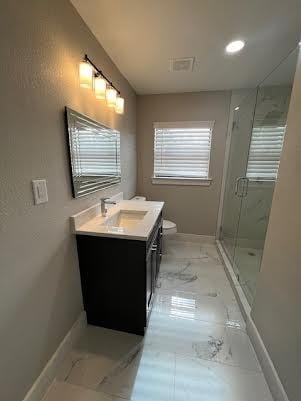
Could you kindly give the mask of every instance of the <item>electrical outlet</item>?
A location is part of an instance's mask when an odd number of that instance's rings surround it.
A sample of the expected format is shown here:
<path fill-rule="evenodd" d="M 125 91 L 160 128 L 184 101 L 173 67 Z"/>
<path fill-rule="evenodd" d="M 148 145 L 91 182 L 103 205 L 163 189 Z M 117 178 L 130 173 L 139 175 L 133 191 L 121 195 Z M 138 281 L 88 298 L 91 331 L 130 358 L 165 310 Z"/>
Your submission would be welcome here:
<path fill-rule="evenodd" d="M 33 191 L 35 204 L 39 204 L 48 202 L 48 197 L 46 181 L 45 179 L 40 179 L 42 180 L 32 180 Z"/>

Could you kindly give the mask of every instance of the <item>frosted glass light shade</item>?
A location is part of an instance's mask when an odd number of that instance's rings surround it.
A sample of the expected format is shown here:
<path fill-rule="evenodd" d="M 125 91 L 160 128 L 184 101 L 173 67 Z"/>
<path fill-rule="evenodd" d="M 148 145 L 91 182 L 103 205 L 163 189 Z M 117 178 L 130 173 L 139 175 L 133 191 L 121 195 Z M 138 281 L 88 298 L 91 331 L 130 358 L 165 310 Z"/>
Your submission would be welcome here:
<path fill-rule="evenodd" d="M 118 96 L 116 100 L 116 103 L 115 110 L 117 114 L 124 114 L 124 98 L 123 98 L 119 96 Z"/>
<path fill-rule="evenodd" d="M 115 107 L 117 95 L 117 91 L 112 87 L 108 87 L 106 91 L 106 99 L 108 107 Z"/>
<path fill-rule="evenodd" d="M 82 61 L 79 66 L 80 86 L 84 88 L 92 88 L 93 82 L 93 69 L 91 65 L 88 62 Z"/>
<path fill-rule="evenodd" d="M 105 99 L 106 95 L 106 81 L 104 78 L 100 77 L 96 77 L 94 80 L 94 89 L 95 95 L 97 99 Z"/>

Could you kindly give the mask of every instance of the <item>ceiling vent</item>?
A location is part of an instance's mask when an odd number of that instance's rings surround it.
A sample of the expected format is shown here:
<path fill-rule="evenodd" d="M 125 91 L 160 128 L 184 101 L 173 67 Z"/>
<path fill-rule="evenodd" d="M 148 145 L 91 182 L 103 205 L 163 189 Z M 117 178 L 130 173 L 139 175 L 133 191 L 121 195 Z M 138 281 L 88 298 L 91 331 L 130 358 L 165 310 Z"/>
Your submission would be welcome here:
<path fill-rule="evenodd" d="M 177 72 L 181 71 L 190 72 L 193 70 L 194 61 L 194 57 L 185 57 L 187 58 L 183 58 L 171 59 L 170 62 L 170 69 L 169 67 L 170 72 Z"/>

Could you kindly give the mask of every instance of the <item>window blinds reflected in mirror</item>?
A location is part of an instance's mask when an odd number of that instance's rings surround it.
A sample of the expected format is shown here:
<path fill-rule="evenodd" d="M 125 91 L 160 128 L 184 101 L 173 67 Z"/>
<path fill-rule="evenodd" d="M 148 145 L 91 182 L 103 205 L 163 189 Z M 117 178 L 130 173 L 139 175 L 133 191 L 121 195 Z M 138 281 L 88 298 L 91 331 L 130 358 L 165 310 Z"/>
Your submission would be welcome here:
<path fill-rule="evenodd" d="M 66 107 L 66 117 L 68 132 L 72 177 L 73 193 L 74 197 L 79 197 L 108 187 L 117 184 L 121 181 L 120 150 L 120 135 L 118 131 L 113 130 Z"/>

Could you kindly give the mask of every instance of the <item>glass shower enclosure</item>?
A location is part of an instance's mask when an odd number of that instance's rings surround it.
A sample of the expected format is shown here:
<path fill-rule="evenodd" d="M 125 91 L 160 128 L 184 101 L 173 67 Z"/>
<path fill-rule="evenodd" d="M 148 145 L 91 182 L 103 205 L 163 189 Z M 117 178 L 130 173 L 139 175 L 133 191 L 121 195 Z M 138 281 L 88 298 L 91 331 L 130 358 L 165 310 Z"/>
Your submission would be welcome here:
<path fill-rule="evenodd" d="M 219 239 L 250 305 L 252 304 L 255 295 L 257 278 L 259 273 L 267 228 L 284 136 L 292 86 L 297 62 L 298 49 L 296 49 L 256 88 L 246 90 L 246 96 L 233 111 L 233 121 L 227 168 L 221 225 L 219 232 Z"/>

